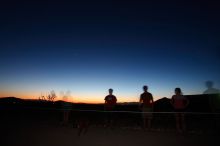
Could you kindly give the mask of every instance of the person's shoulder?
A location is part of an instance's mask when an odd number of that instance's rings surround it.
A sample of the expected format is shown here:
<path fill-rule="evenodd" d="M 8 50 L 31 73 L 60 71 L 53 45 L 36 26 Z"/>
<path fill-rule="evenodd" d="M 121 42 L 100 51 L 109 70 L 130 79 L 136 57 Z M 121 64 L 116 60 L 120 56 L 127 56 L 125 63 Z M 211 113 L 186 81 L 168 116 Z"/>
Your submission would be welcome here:
<path fill-rule="evenodd" d="M 171 99 L 172 98 L 173 100 L 176 96 L 177 95 L 172 95 Z"/>
<path fill-rule="evenodd" d="M 209 90 L 206 90 L 202 93 L 204 94 L 208 94 Z"/>
<path fill-rule="evenodd" d="M 219 92 L 219 90 L 215 88 L 210 88 L 212 89 L 208 89 L 203 92 L 203 94 L 218 94 Z"/>
<path fill-rule="evenodd" d="M 108 94 L 106 97 L 105 95 L 105 101 L 109 96 Z"/>
<path fill-rule="evenodd" d="M 142 94 L 144 94 L 144 96 L 148 97 L 152 97 L 152 94 L 150 92 L 146 92 Z"/>
<path fill-rule="evenodd" d="M 185 99 L 187 98 L 183 95 L 175 95 L 176 98 L 181 99 Z"/>
<path fill-rule="evenodd" d="M 117 98 L 114 94 L 113 97 L 116 101 L 117 99 Z"/>
<path fill-rule="evenodd" d="M 147 93 L 143 92 L 140 96 L 141 98 L 145 98 L 147 95 Z"/>

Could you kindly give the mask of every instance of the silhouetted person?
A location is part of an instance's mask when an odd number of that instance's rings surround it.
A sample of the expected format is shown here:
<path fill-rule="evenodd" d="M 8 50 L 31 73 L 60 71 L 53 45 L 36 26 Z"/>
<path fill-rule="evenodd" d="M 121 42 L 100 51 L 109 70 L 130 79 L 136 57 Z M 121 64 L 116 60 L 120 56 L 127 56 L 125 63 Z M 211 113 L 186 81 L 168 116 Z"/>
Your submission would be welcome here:
<path fill-rule="evenodd" d="M 213 127 L 215 132 L 219 133 L 220 127 L 220 115 L 218 114 L 217 113 L 220 113 L 220 93 L 219 95 L 220 91 L 212 86 L 214 86 L 214 83 L 211 81 L 206 81 L 206 84 L 207 90 L 202 93 L 205 94 L 210 94 L 209 97 L 209 105 L 213 113 L 216 113 L 216 114 L 215 116 L 214 114 Z"/>
<path fill-rule="evenodd" d="M 218 94 L 220 93 L 219 90 L 213 87 L 214 83 L 211 81 L 206 81 L 206 84 L 207 90 L 204 91 L 203 94 L 216 94 L 216 96 L 212 95 L 214 96 L 210 95 L 209 98 L 209 103 L 211 108 L 213 112 L 217 112 L 216 111 L 220 112 L 220 96 Z"/>
<path fill-rule="evenodd" d="M 182 132 L 186 130 L 185 120 L 184 115 L 185 110 L 189 103 L 189 101 L 186 97 L 182 95 L 182 92 L 180 88 L 175 88 L 175 95 L 172 96 L 171 103 L 173 106 L 176 113 L 175 115 L 176 121 L 176 128 L 178 132 Z"/>
<path fill-rule="evenodd" d="M 115 107 L 117 102 L 117 100 L 116 96 L 113 95 L 113 89 L 109 89 L 109 95 L 106 96 L 104 100 L 105 100 L 104 108 L 106 112 L 107 110 L 106 117 L 107 115 L 106 120 L 106 126 L 112 126 L 113 120 L 113 113 L 109 112 L 112 111 L 116 108 Z"/>
<path fill-rule="evenodd" d="M 153 109 L 153 98 L 152 94 L 148 92 L 148 88 L 147 86 L 143 86 L 144 94 L 143 92 L 140 96 L 140 107 L 143 113 L 142 115 L 143 121 L 143 128 L 145 129 L 147 125 L 147 129 L 149 129 L 150 131 L 151 127 L 151 123 L 153 116 L 152 118 L 153 113 L 152 115 Z"/>
<path fill-rule="evenodd" d="M 219 92 L 219 90 L 213 87 L 214 83 L 211 81 L 206 81 L 206 83 L 205 83 L 207 88 L 208 89 L 204 91 L 203 94 L 218 94 Z"/>
<path fill-rule="evenodd" d="M 66 92 L 66 95 L 63 96 L 63 105 L 62 103 L 63 111 L 63 123 L 62 124 L 66 126 L 67 124 L 68 126 L 69 121 L 70 113 L 72 109 L 72 107 L 71 103 L 68 102 L 68 98 L 69 92 Z"/>

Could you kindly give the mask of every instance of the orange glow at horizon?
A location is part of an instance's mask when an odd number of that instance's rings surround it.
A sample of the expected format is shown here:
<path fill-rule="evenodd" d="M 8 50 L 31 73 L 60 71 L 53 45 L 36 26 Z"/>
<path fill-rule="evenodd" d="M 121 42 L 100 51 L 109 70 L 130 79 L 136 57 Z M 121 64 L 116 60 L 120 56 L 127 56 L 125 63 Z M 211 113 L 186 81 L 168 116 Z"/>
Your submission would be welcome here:
<path fill-rule="evenodd" d="M 94 103 L 92 104 L 99 103 L 104 103 L 104 99 L 106 95 L 90 96 L 75 95 L 76 96 L 71 96 L 66 100 L 65 101 L 77 103 Z M 39 99 L 39 97 L 42 96 L 38 93 L 40 92 L 34 92 L 27 94 L 28 93 L 24 93 L 18 92 L 20 93 L 8 92 L 1 92 L 0 95 L 0 97 L 15 97 L 23 99 Z M 118 103 L 119 102 L 138 102 L 139 100 L 139 98 L 138 97 L 132 98 L 126 98 L 121 96 L 117 96 Z M 58 100 L 63 100 L 63 98 L 59 96 L 57 96 L 55 100 L 57 101 Z"/>

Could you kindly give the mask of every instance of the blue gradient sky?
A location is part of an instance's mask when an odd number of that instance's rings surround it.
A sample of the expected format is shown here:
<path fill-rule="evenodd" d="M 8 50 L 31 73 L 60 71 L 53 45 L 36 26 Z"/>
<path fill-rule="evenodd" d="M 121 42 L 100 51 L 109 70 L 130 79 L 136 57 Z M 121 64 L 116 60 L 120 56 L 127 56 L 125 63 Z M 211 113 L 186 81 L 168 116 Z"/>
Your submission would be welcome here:
<path fill-rule="evenodd" d="M 215 82 L 215 87 L 220 89 L 220 61 L 219 57 L 220 51 L 220 21 L 218 17 L 220 13 L 219 6 L 216 2 L 204 1 L 166 1 L 166 4 L 162 1 L 145 2 L 141 1 L 100 1 L 94 2 L 84 1 L 80 3 L 52 1 L 37 2 L 32 1 L 4 3 L 1 7 L 0 42 L 1 53 L 0 51 L 0 96 L 16 96 L 26 98 L 38 98 L 41 93 L 45 94 L 51 90 L 55 90 L 58 96 L 60 92 L 70 90 L 72 95 L 71 100 L 82 102 L 102 102 L 107 92 L 108 88 L 113 88 L 119 101 L 137 101 L 142 89 L 145 84 L 149 86 L 149 91 L 154 95 L 155 99 L 171 96 L 175 87 L 181 87 L 185 94 L 201 94 L 205 89 L 204 81 L 211 80 Z"/>

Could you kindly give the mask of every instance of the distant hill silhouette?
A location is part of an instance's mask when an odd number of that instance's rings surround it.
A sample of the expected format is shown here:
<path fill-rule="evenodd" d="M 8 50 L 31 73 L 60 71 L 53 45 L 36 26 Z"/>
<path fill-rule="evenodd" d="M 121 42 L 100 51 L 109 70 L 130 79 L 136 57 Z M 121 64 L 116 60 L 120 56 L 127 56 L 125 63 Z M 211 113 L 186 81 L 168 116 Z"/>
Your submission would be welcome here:
<path fill-rule="evenodd" d="M 2 97 L 4 98 L 0 98 L 0 106 L 3 107 L 25 107 L 40 108 L 44 107 L 45 108 L 62 108 L 62 104 L 66 102 L 60 100 L 58 101 L 53 102 L 37 100 L 23 99 L 18 98 L 14 97 Z M 187 111 L 194 112 L 210 112 L 211 110 L 209 103 L 209 98 L 211 98 L 218 95 L 215 94 L 201 94 L 197 95 L 184 95 L 189 99 L 190 103 L 187 109 Z M 173 107 L 170 103 L 170 99 L 165 97 L 154 102 L 154 111 L 157 112 L 169 112 L 173 111 Z M 103 104 L 94 104 L 74 103 L 69 103 L 72 104 L 73 109 L 77 109 L 86 110 L 90 109 L 95 110 L 103 110 Z M 125 103 L 121 103 L 117 105 L 117 110 L 134 111 L 138 111 L 138 103 L 136 102 L 127 102 Z"/>
<path fill-rule="evenodd" d="M 0 98 L 0 115 L 9 121 L 18 121 L 20 120 L 36 122 L 50 121 L 51 123 L 55 122 L 62 121 L 63 115 L 62 109 L 65 102 L 63 101 L 57 101 L 53 102 L 37 100 L 21 99 L 14 97 L 7 97 L 3 98 Z M 103 124 L 106 113 L 101 112 L 97 112 L 79 111 L 78 110 L 97 110 L 104 111 L 104 104 L 92 104 L 74 103 L 70 103 L 73 110 L 76 110 L 71 112 L 70 121 L 71 123 L 75 123 L 80 117 L 86 117 L 94 124 Z M 208 99 L 218 95 L 186 95 L 190 102 L 186 112 L 211 112 Z M 194 115 L 188 114 L 186 119 L 188 129 L 210 129 L 210 125 L 212 125 L 215 117 L 213 117 L 210 115 Z M 142 117 L 142 113 L 114 113 L 115 118 L 118 126 L 128 126 L 133 127 L 141 125 Z M 170 113 L 166 114 L 160 113 L 154 113 L 153 123 L 153 127 L 160 128 L 175 128 L 175 119 L 174 114 Z M 154 102 L 154 112 L 172 112 L 173 108 L 170 102 L 170 98 L 162 98 Z M 141 111 L 138 107 L 138 103 L 133 102 L 131 103 L 121 103 L 116 106 L 116 111 Z"/>
<path fill-rule="evenodd" d="M 186 110 L 188 112 L 211 112 L 211 110 L 209 102 L 209 98 L 212 98 L 219 95 L 213 94 L 200 94 L 198 95 L 185 95 L 185 97 L 189 99 L 189 104 Z M 162 98 L 156 101 L 155 100 L 154 107 L 154 111 L 159 112 L 168 112 L 173 111 L 173 108 L 171 104 L 170 103 L 170 99 L 166 98 Z"/>
<path fill-rule="evenodd" d="M 154 111 L 157 112 L 170 112 L 174 109 L 173 108 L 170 102 L 171 100 L 165 97 L 162 98 L 154 102 Z"/>
<path fill-rule="evenodd" d="M 13 97 L 3 97 L 1 98 L 0 99 L 0 106 L 15 106 L 22 105 L 24 102 L 24 100 L 19 98 Z"/>

